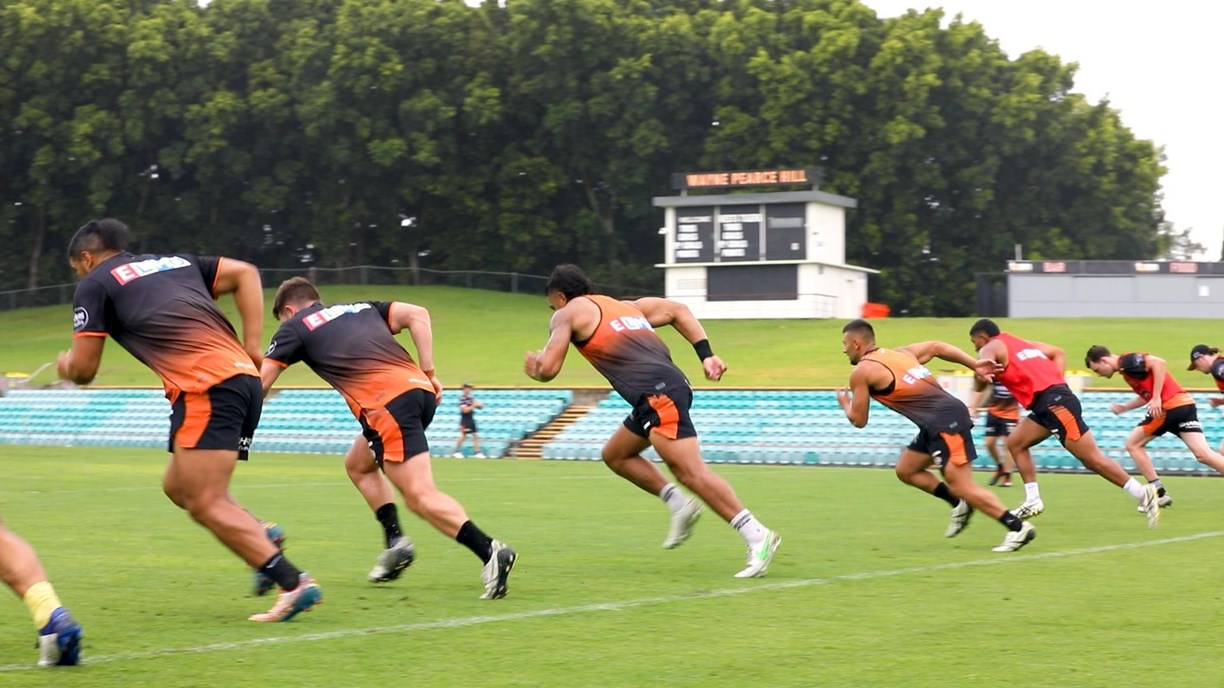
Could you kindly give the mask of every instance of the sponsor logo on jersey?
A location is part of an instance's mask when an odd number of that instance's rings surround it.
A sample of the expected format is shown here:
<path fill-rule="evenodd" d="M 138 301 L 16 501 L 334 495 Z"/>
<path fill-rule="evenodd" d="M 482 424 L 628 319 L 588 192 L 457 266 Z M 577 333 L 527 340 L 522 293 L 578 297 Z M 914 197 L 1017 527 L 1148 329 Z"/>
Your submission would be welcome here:
<path fill-rule="evenodd" d="M 653 331 L 654 329 L 646 318 L 642 316 L 623 316 L 609 321 L 609 326 L 617 332 L 623 332 L 629 330 L 646 330 Z"/>
<path fill-rule="evenodd" d="M 325 324 L 337 318 L 347 314 L 354 314 L 372 308 L 371 304 L 363 303 L 358 304 L 340 304 L 327 307 L 313 313 L 304 318 L 303 322 L 308 329 L 312 331 Z"/>
<path fill-rule="evenodd" d="M 156 273 L 189 267 L 191 263 L 183 257 L 169 256 L 149 259 L 125 264 L 113 268 L 110 272 L 120 285 L 125 285 L 130 282 L 141 277 Z"/>
<path fill-rule="evenodd" d="M 1022 361 L 1039 358 L 1048 360 L 1048 358 L 1041 350 L 1034 348 L 1021 349 L 1016 354 L 1017 360 Z"/>
<path fill-rule="evenodd" d="M 902 377 L 903 381 L 911 385 L 922 379 L 930 377 L 931 373 L 924 365 L 918 365 L 918 366 L 908 369 Z"/>
<path fill-rule="evenodd" d="M 78 307 L 73 310 L 73 323 L 74 331 L 81 331 L 89 324 L 89 312 L 84 308 Z"/>

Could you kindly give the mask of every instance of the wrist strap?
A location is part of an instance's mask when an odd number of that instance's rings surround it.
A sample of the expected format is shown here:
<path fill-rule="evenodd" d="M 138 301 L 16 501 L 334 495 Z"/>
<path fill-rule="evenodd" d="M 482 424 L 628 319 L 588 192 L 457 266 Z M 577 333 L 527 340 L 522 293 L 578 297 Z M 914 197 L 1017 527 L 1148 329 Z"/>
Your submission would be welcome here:
<path fill-rule="evenodd" d="M 703 339 L 693 344 L 693 348 L 701 361 L 713 356 L 713 353 L 708 339 Z"/>

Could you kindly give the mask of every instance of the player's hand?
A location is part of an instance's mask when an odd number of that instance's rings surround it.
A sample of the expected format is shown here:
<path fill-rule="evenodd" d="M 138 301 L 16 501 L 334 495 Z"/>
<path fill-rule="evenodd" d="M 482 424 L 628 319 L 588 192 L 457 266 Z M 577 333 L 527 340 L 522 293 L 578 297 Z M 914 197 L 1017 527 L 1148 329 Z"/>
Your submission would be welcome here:
<path fill-rule="evenodd" d="M 434 372 L 427 375 L 434 391 L 436 404 L 440 404 L 442 400 L 444 388 L 442 384 Z"/>
<path fill-rule="evenodd" d="M 1224 397 L 1213 397 L 1209 399 L 1209 403 L 1212 408 L 1215 408 L 1224 405 Z"/>
<path fill-rule="evenodd" d="M 1161 399 L 1157 398 L 1153 398 L 1147 405 L 1148 414 L 1154 419 L 1163 417 L 1165 413 Z"/>
<path fill-rule="evenodd" d="M 1116 415 L 1123 413 L 1126 409 L 1124 408 L 1123 404 L 1119 403 L 1113 403 L 1110 407 L 1111 411 Z"/>
<path fill-rule="evenodd" d="M 851 402 L 851 394 L 846 388 L 838 388 L 836 391 L 836 396 L 839 404 L 843 410 L 848 412 Z"/>
<path fill-rule="evenodd" d="M 265 350 L 259 341 L 255 340 L 254 342 L 244 342 L 244 350 L 251 359 L 257 371 L 261 368 L 263 357 Z"/>
<path fill-rule="evenodd" d="M 69 352 L 60 352 L 57 357 L 57 371 L 59 378 L 69 380 L 71 379 L 70 370 L 71 357 Z"/>
<path fill-rule="evenodd" d="M 714 355 L 708 357 L 702 361 L 702 365 L 705 376 L 708 380 L 715 381 L 719 381 L 728 368 L 718 355 Z"/>
<path fill-rule="evenodd" d="M 539 380 L 538 374 L 539 368 L 539 359 L 542 352 L 539 350 L 535 351 L 529 351 L 525 353 L 524 360 L 524 371 L 526 375 L 534 380 Z"/>
<path fill-rule="evenodd" d="M 996 374 L 1002 373 L 1004 366 L 992 359 L 980 359 L 975 362 L 973 367 L 975 374 L 982 380 L 986 382 L 993 382 Z"/>

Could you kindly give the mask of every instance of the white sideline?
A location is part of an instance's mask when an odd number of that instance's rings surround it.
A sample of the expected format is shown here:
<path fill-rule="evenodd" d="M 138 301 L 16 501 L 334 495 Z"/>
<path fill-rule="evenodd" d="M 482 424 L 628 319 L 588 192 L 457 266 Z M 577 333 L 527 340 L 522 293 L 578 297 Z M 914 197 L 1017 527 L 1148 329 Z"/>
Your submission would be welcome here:
<path fill-rule="evenodd" d="M 486 624 L 593 612 L 612 611 L 760 592 L 771 591 L 951 570 L 1050 559 L 1054 559 L 1188 542 L 1224 536 L 1224 531 L 1210 531 L 1185 536 L 1051 552 L 998 556 L 982 559 L 877 571 L 869 571 L 828 577 L 782 581 L 684 594 L 501 614 L 470 616 L 364 629 L 349 629 L 289 636 L 278 636 L 196 646 L 103 655 L 87 655 L 83 658 L 86 665 L 148 659 L 178 655 L 200 654 L 245 649 L 258 646 L 346 638 L 367 635 L 456 628 Z M 32 664 L 24 665 L 0 665 L 0 673 L 37 669 Z"/>

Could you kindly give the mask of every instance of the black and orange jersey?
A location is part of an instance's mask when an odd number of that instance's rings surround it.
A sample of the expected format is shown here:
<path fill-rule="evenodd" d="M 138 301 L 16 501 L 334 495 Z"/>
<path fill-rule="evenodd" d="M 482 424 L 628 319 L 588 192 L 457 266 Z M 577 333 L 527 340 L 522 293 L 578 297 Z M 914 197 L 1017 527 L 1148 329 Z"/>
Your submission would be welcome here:
<path fill-rule="evenodd" d="M 1210 366 L 1209 371 L 1219 390 L 1224 391 L 1224 357 L 1218 357 Z"/>
<path fill-rule="evenodd" d="M 960 431 L 973 426 L 966 405 L 949 393 L 935 380 L 930 371 L 913 356 L 902 351 L 878 348 L 864 355 L 857 365 L 868 363 L 883 365 L 892 374 L 893 382 L 883 389 L 869 389 L 871 397 L 910 420 L 923 429 L 941 432 L 952 430 Z"/>
<path fill-rule="evenodd" d="M 1145 353 L 1131 352 L 1118 355 L 1118 367 L 1125 382 L 1141 397 L 1146 401 L 1151 401 L 1154 388 L 1154 376 L 1147 368 Z M 1170 409 L 1195 403 L 1193 399 L 1170 374 L 1166 371 L 1162 388 L 1161 399 L 1163 408 Z"/>
<path fill-rule="evenodd" d="M 1027 408 L 1031 407 L 1033 400 L 1039 393 L 1056 385 L 1066 384 L 1065 378 L 1057 365 L 1034 344 L 1007 333 L 1002 333 L 994 338 L 1004 343 L 1008 354 L 1008 362 L 1002 373 L 996 375 L 994 379 L 1004 385 L 1020 403 Z"/>
<path fill-rule="evenodd" d="M 168 398 L 173 402 L 180 392 L 202 392 L 236 375 L 258 375 L 257 370 L 238 339 L 234 328 L 215 303 L 215 285 L 222 258 L 190 255 L 135 255 L 125 252 L 106 259 L 81 280 L 74 293 L 74 336 L 109 336 L 161 378 Z"/>
<path fill-rule="evenodd" d="M 689 386 L 689 382 L 681 370 L 673 363 L 668 349 L 642 312 L 630 304 L 602 295 L 583 296 L 600 308 L 600 320 L 592 335 L 584 341 L 574 343 L 579 352 L 610 382 L 615 390 L 630 403 L 634 403 L 644 394 L 658 394 L 664 389 L 680 386 Z"/>
<path fill-rule="evenodd" d="M 434 393 L 431 382 L 410 355 L 399 343 L 389 325 L 391 302 L 358 302 L 326 306 L 316 303 L 283 322 L 270 343 L 264 358 L 284 367 L 303 361 L 344 397 L 354 415 L 360 416 L 361 410 L 378 410 L 403 393 L 413 389 L 421 389 Z"/>
<path fill-rule="evenodd" d="M 1019 404 L 1006 386 L 998 382 L 992 382 L 991 396 L 988 411 L 994 416 L 1008 420 L 1019 420 Z"/>

